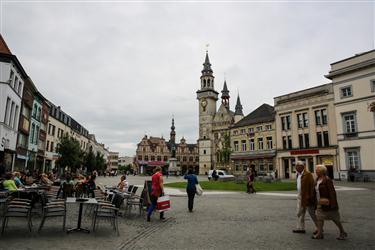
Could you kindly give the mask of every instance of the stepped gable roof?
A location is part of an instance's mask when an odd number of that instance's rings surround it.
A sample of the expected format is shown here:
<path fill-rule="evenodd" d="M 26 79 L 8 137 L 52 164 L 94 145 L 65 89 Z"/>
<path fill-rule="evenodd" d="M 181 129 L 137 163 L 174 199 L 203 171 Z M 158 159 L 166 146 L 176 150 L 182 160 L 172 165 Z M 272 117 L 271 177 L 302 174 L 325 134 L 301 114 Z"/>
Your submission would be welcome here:
<path fill-rule="evenodd" d="M 159 137 L 154 137 L 150 136 L 149 141 L 150 143 L 154 144 L 158 144 L 162 141 L 164 141 L 164 139 Z"/>
<path fill-rule="evenodd" d="M 234 128 L 251 125 L 254 124 L 266 122 L 270 122 L 275 120 L 275 111 L 273 106 L 267 104 L 263 104 L 246 116 L 234 125 L 233 128 Z"/>

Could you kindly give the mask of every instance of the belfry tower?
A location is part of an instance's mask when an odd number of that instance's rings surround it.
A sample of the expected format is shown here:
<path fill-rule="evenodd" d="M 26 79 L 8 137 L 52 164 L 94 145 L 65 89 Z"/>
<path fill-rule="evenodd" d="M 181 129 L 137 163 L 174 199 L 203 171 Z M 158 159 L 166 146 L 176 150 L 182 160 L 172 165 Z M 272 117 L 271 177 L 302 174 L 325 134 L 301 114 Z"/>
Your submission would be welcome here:
<path fill-rule="evenodd" d="M 203 70 L 201 71 L 200 84 L 201 88 L 197 92 L 197 98 L 199 102 L 199 137 L 198 141 L 199 155 L 199 174 L 203 174 L 207 173 L 211 168 L 213 153 L 213 138 L 212 127 L 213 119 L 215 115 L 216 111 L 216 103 L 218 99 L 218 93 L 214 87 L 214 81 L 213 70 L 211 69 L 211 65 L 208 54 L 207 50 L 205 60 L 203 64 Z"/>

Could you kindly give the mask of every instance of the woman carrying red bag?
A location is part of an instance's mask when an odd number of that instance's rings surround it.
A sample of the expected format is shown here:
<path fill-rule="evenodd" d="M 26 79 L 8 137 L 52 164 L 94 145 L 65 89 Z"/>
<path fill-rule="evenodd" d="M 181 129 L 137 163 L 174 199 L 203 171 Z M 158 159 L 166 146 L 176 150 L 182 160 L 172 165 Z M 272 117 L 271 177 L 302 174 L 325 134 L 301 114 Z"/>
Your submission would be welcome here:
<path fill-rule="evenodd" d="M 157 166 L 154 171 L 156 171 L 155 172 L 152 177 L 152 190 L 150 198 L 151 202 L 151 204 L 148 209 L 147 217 L 147 221 L 150 222 L 150 219 L 153 211 L 157 206 L 157 202 L 158 198 L 164 194 L 163 179 L 161 166 Z M 164 216 L 164 212 L 160 212 L 160 220 L 165 220 Z"/>

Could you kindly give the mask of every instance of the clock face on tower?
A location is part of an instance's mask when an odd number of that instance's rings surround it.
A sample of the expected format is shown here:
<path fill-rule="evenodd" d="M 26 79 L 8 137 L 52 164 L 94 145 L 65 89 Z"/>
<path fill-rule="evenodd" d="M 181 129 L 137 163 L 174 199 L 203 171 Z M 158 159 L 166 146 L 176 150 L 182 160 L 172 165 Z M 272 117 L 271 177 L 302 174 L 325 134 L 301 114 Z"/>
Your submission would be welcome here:
<path fill-rule="evenodd" d="M 202 99 L 201 104 L 201 105 L 204 109 L 207 105 L 207 100 L 206 99 Z"/>

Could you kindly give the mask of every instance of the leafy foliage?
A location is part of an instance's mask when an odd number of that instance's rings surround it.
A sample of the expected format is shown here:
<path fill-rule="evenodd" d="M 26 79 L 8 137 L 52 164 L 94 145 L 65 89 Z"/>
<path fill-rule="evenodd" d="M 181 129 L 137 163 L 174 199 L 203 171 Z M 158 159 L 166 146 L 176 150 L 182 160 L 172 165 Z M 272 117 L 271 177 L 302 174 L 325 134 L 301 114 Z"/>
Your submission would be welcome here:
<path fill-rule="evenodd" d="M 224 165 L 229 164 L 230 160 L 230 156 L 232 152 L 230 145 L 230 137 L 229 133 L 225 133 L 223 139 L 222 145 L 223 145 L 222 149 L 218 150 L 217 151 L 217 162 Z"/>
<path fill-rule="evenodd" d="M 96 158 L 96 157 L 91 148 L 92 147 L 90 147 L 88 152 L 84 154 L 84 165 L 86 168 L 88 173 L 90 173 L 97 168 L 96 163 L 97 165 Z"/>
<path fill-rule="evenodd" d="M 118 170 L 124 173 L 128 172 L 126 171 L 132 172 L 132 165 L 130 164 L 126 165 L 119 166 Z"/>
<path fill-rule="evenodd" d="M 106 168 L 105 160 L 103 155 L 99 152 L 98 151 L 95 157 L 95 161 L 96 161 L 95 165 L 97 170 L 105 170 Z"/>
<path fill-rule="evenodd" d="M 82 157 L 83 153 L 77 140 L 67 134 L 64 134 L 60 139 L 60 140 L 57 146 L 56 151 L 60 156 L 56 163 L 58 167 L 64 169 L 67 167 L 71 172 L 75 172 L 77 168 L 79 168 L 82 164 Z"/>

